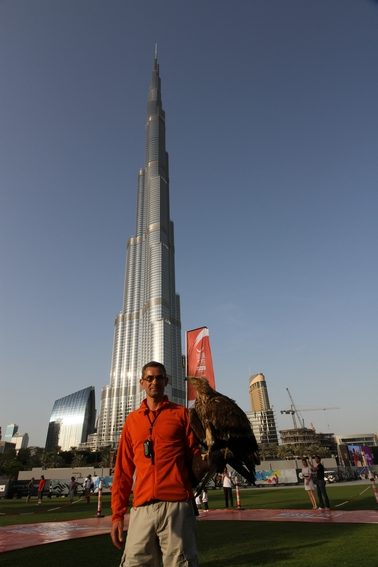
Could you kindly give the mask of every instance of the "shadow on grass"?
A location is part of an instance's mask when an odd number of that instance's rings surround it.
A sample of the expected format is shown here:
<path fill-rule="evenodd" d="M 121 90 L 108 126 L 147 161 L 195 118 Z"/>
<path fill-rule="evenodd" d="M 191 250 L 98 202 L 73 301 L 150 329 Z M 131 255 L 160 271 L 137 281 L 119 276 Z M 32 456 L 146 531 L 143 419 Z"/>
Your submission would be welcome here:
<path fill-rule="evenodd" d="M 377 558 L 376 525 L 352 524 L 325 524 L 269 522 L 238 522 L 218 521 L 216 522 L 199 525 L 198 534 L 201 567 L 280 567 L 302 567 L 306 565 L 313 567 L 354 567 L 361 563 L 361 556 L 366 567 L 378 566 Z"/>
<path fill-rule="evenodd" d="M 365 567 L 377 566 L 376 544 L 377 525 L 316 524 L 302 523 L 230 521 L 199 522 L 197 528 L 201 567 L 289 567 L 302 567 L 308 565 L 312 567 L 354 567 L 362 562 Z M 110 567 L 119 567 L 122 553 L 114 548 L 108 535 L 103 535 L 65 541 L 1 554 L 0 559 L 0 567 L 72 567 L 76 565 L 83 567 L 105 566 Z"/>
<path fill-rule="evenodd" d="M 105 535 L 72 540 L 34 547 L 12 552 L 4 553 L 0 558 L 0 567 L 13 567 L 25 565 L 32 567 L 71 567 L 76 564 L 82 567 L 93 567 L 94 565 L 116 567 L 120 564 L 122 552 L 115 549 L 111 544 L 110 537 Z M 292 559 L 302 550 L 307 554 L 305 550 L 309 547 L 308 558 L 314 554 L 314 544 L 299 545 L 295 548 L 288 546 L 267 546 L 265 537 L 256 546 L 250 538 L 246 542 L 244 530 L 242 535 L 237 533 L 232 529 L 225 528 L 228 534 L 228 541 L 222 540 L 222 544 L 218 546 L 218 537 L 223 535 L 223 528 L 219 534 L 205 532 L 199 539 L 200 555 L 200 567 L 230 567 L 275 566 L 290 564 Z"/>
<path fill-rule="evenodd" d="M 266 522 L 230 521 L 197 522 L 198 545 L 201 567 L 298 567 L 309 565 L 316 567 L 354 567 L 361 563 L 361 550 L 363 550 L 363 564 L 369 567 L 377 566 L 377 526 L 373 524 L 318 524 L 295 522 Z M 0 567 L 72 567 L 77 565 L 81 567 L 93 567 L 97 565 L 104 567 L 118 567 L 122 553 L 113 547 L 109 535 L 103 535 L 71 540 L 3 553 L 0 558 Z"/>
<path fill-rule="evenodd" d="M 310 563 L 312 557 L 319 546 L 327 545 L 328 541 L 315 538 L 314 542 L 306 540 L 303 544 L 297 530 L 293 530 L 293 525 L 286 533 L 286 527 L 281 524 L 259 524 L 248 522 L 240 522 L 236 524 L 218 521 L 211 525 L 207 524 L 204 530 L 198 529 L 198 538 L 201 560 L 201 567 L 243 567 L 287 564 L 299 557 L 308 557 Z M 283 540 L 287 538 L 287 544 L 283 545 Z"/>
<path fill-rule="evenodd" d="M 0 557 L 0 567 L 72 567 L 76 566 L 85 567 L 103 566 L 116 567 L 120 564 L 122 552 L 116 549 L 112 544 L 109 535 L 103 535 L 71 540 L 38 546 L 5 553 L 2 553 Z"/>

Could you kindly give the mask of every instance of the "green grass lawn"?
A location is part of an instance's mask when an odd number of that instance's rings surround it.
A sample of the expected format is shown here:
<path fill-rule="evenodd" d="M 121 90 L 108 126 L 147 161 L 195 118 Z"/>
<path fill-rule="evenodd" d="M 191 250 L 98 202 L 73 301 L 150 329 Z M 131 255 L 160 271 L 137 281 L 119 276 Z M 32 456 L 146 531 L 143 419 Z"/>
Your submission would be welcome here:
<path fill-rule="evenodd" d="M 198 523 L 198 539 L 201 567 L 308 567 L 353 567 L 361 564 L 365 567 L 378 567 L 378 525 L 344 524 L 319 524 L 292 522 L 207 521 Z M 110 537 L 106 535 L 66 541 L 5 553 L 0 556 L 0 567 L 16 567 L 26 565 L 30 567 L 71 567 L 73 563 L 81 567 L 110 566 L 118 567 L 122 554 L 111 545 Z M 57 521 L 95 516 L 97 507 L 95 499 L 88 506 L 84 501 L 71 505 L 63 499 L 53 498 L 38 506 L 34 503 L 27 504 L 23 501 L 0 501 L 0 525 L 47 521 Z M 240 491 L 242 508 L 289 508 L 310 509 L 310 504 L 302 487 L 291 488 L 249 489 Z M 340 508 L 344 510 L 373 510 L 377 508 L 370 485 L 351 483 L 344 485 L 335 485 L 328 487 L 328 493 L 333 507 L 346 501 Z M 209 491 L 209 508 L 223 508 L 223 495 L 221 490 Z M 103 504 L 103 514 L 110 513 L 109 497 L 105 496 Z"/>
<path fill-rule="evenodd" d="M 354 567 L 359 564 L 368 567 L 378 567 L 377 545 L 377 525 L 319 524 L 268 522 L 216 521 L 198 523 L 198 540 L 201 567 L 330 567 Z M 106 535 L 66 541 L 5 553 L 0 556 L 0 567 L 71 567 L 75 565 L 82 567 L 118 567 L 122 554 L 111 545 L 110 537 Z"/>
<path fill-rule="evenodd" d="M 291 488 L 260 488 L 241 490 L 240 495 L 242 508 L 269 509 L 312 509 L 307 494 L 302 486 Z M 332 508 L 340 508 L 344 510 L 369 510 L 378 508 L 377 507 L 370 484 L 349 483 L 351 484 L 334 485 L 328 486 L 327 491 L 331 504 Z M 224 504 L 223 494 L 222 490 L 209 491 L 209 506 L 215 508 L 222 508 Z M 236 499 L 234 493 L 234 507 L 236 504 Z"/>
<path fill-rule="evenodd" d="M 97 506 L 97 499 L 94 497 L 88 505 L 83 498 L 71 504 L 67 498 L 49 498 L 43 499 L 42 504 L 38 506 L 36 497 L 27 504 L 24 499 L 0 500 L 0 526 L 41 522 L 61 521 L 91 517 L 96 516 Z M 103 512 L 106 516 L 110 514 L 110 499 L 108 495 L 104 500 Z"/>
<path fill-rule="evenodd" d="M 60 498 L 54 497 L 50 499 L 46 498 L 39 507 L 36 498 L 27 504 L 24 499 L 0 500 L 0 526 L 15 524 L 55 521 L 92 517 L 96 516 L 97 504 L 96 497 L 92 497 L 92 502 L 88 504 L 82 499 L 71 505 L 67 498 Z M 310 509 L 311 506 L 303 487 L 291 487 L 289 488 L 257 488 L 241 490 L 241 508 L 272 509 Z M 370 484 L 349 483 L 348 484 L 327 486 L 327 491 L 333 508 L 339 508 L 343 510 L 369 510 L 377 508 Z M 219 489 L 209 491 L 209 508 L 224 508 L 223 491 Z M 105 494 L 102 505 L 102 514 L 110 515 L 110 496 Z M 234 493 L 234 505 L 236 505 L 236 498 Z"/>

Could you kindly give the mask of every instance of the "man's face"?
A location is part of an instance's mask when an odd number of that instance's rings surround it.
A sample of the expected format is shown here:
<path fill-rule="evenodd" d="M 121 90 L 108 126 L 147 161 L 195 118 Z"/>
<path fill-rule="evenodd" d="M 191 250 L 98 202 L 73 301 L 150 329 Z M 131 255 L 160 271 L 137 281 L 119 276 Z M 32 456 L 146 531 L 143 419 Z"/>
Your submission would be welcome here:
<path fill-rule="evenodd" d="M 168 378 L 164 376 L 161 367 L 147 367 L 144 372 L 143 376 L 140 381 L 140 382 L 148 397 L 159 400 L 164 396 L 164 391 L 166 386 L 168 382 Z"/>

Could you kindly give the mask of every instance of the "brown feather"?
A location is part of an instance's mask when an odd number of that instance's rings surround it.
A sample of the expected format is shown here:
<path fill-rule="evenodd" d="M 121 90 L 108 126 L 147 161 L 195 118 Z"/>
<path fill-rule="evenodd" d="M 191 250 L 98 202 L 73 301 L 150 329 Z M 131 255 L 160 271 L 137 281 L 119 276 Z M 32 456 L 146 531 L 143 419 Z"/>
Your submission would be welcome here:
<path fill-rule="evenodd" d="M 259 464 L 258 447 L 249 421 L 243 410 L 230 398 L 214 390 L 209 384 L 206 378 L 200 377 L 187 377 L 189 381 L 196 391 L 196 398 L 194 406 L 190 411 L 190 417 L 193 430 L 202 443 L 207 447 L 210 470 L 222 472 L 224 466 L 228 463 L 232 466 L 250 482 L 254 482 L 254 476 L 255 464 Z"/>

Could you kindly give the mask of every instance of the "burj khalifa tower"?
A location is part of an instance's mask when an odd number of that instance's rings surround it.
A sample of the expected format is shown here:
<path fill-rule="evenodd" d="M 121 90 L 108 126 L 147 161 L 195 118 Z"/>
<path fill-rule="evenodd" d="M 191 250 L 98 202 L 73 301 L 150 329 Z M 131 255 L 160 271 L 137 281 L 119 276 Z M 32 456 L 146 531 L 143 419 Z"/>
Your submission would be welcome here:
<path fill-rule="evenodd" d="M 147 362 L 155 360 L 165 365 L 169 379 L 166 391 L 170 400 L 181 404 L 185 403 L 184 371 L 182 361 L 180 307 L 180 301 L 175 289 L 174 238 L 173 223 L 170 218 L 169 193 L 169 167 L 165 141 L 165 113 L 162 106 L 158 58 L 156 49 L 148 95 L 146 129 L 146 146 L 145 167 L 139 171 L 137 193 L 136 233 L 128 239 L 123 307 L 115 321 L 115 326 L 110 377 L 110 384 L 103 388 L 97 427 L 97 441 L 100 446 L 109 445 L 116 446 L 126 415 L 139 406 L 144 396 L 139 383 L 142 367 Z"/>

